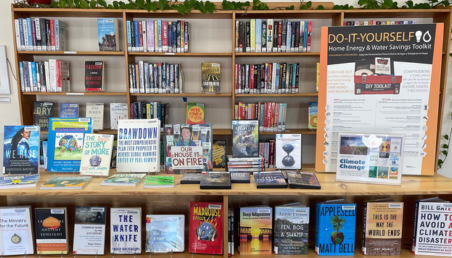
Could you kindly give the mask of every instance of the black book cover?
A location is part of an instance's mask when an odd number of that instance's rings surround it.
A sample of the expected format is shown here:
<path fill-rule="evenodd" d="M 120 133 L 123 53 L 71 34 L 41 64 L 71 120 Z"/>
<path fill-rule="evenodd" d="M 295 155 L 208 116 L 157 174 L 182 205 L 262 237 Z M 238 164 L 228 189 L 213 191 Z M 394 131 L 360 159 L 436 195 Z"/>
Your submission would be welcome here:
<path fill-rule="evenodd" d="M 146 102 L 142 102 L 141 105 L 142 114 L 141 118 L 143 119 L 147 119 L 147 104 Z"/>
<path fill-rule="evenodd" d="M 254 65 L 253 70 L 254 68 L 253 72 L 254 70 L 253 79 L 254 85 L 253 92 L 255 92 L 258 88 L 258 65 Z M 257 119 L 257 116 L 256 117 Z"/>
<path fill-rule="evenodd" d="M 296 22 L 292 22 L 291 25 L 291 40 L 290 47 L 293 48 L 294 48 L 295 44 L 296 32 Z"/>
<path fill-rule="evenodd" d="M 131 31 L 131 46 L 135 48 L 136 47 L 135 42 L 135 33 L 134 26 L 134 22 L 132 19 L 131 23 L 131 27 L 130 25 Z"/>
<path fill-rule="evenodd" d="M 67 235 L 67 213 L 66 208 L 36 208 L 35 211 L 36 239 L 37 254 L 67 254 L 68 250 Z"/>
<path fill-rule="evenodd" d="M 268 22 L 264 21 L 262 23 L 262 38 L 261 42 L 262 44 L 262 48 L 266 48 L 267 46 L 267 23 Z"/>
<path fill-rule="evenodd" d="M 231 177 L 229 172 L 204 172 L 201 174 L 201 178 L 200 189 L 231 189 Z"/>
<path fill-rule="evenodd" d="M 232 172 L 231 175 L 231 183 L 250 183 L 250 174 L 247 172 Z"/>
<path fill-rule="evenodd" d="M 172 43 L 173 52 L 177 52 L 177 21 L 172 23 L 172 31 L 171 29 L 172 35 L 172 40 L 171 45 Z"/>
<path fill-rule="evenodd" d="M 134 65 L 132 65 L 132 81 L 133 89 L 137 89 L 137 85 L 136 70 L 136 66 Z"/>
<path fill-rule="evenodd" d="M 40 24 L 41 42 L 41 51 L 46 51 L 47 44 L 46 27 L 46 19 L 42 18 L 40 20 Z"/>
<path fill-rule="evenodd" d="M 49 51 L 51 47 L 51 39 L 50 24 L 50 20 L 48 19 L 46 19 L 46 37 L 47 51 Z"/>
<path fill-rule="evenodd" d="M 244 37 L 244 26 L 243 22 L 239 22 L 239 33 L 238 44 L 239 52 L 243 52 L 243 48 L 244 44 L 243 45 Z"/>
<path fill-rule="evenodd" d="M 257 80 L 255 80 L 255 84 L 257 89 L 257 93 L 261 93 L 262 86 L 261 79 L 262 74 L 261 73 L 261 65 L 259 64 L 255 66 L 255 70 L 257 70 Z"/>
<path fill-rule="evenodd" d="M 41 131 L 47 131 L 48 129 L 49 123 L 49 119 L 50 117 L 54 117 L 53 106 L 53 102 L 37 101 L 34 102 L 33 123 L 34 125 L 39 126 Z"/>
<path fill-rule="evenodd" d="M 296 28 L 295 39 L 295 43 L 294 47 L 297 48 L 299 48 L 300 42 L 300 22 L 296 22 Z"/>
<path fill-rule="evenodd" d="M 277 30 L 279 30 L 279 23 L 278 21 L 274 21 L 273 32 L 273 48 L 277 48 L 278 44 L 278 34 L 281 33 Z"/>
<path fill-rule="evenodd" d="M 85 91 L 102 91 L 103 89 L 103 77 L 104 65 L 103 61 L 85 61 Z"/>
<path fill-rule="evenodd" d="M 39 63 L 41 75 L 41 88 L 44 88 L 46 92 L 48 91 L 46 78 L 45 73 L 46 75 L 45 67 L 45 63 L 43 62 L 41 62 Z"/>
<path fill-rule="evenodd" d="M 184 173 L 180 182 L 180 184 L 200 184 L 201 178 L 201 173 Z"/>
<path fill-rule="evenodd" d="M 245 85 L 245 77 L 246 79 L 245 72 L 245 65 L 242 64 L 240 68 L 241 70 L 241 87 L 242 93 L 244 93 Z"/>
<path fill-rule="evenodd" d="M 286 171 L 289 188 L 310 189 L 321 189 L 321 186 L 315 174 L 316 173 L 302 172 L 290 171 Z"/>
<path fill-rule="evenodd" d="M 75 215 L 75 224 L 106 224 L 106 209 L 108 209 L 104 206 L 76 206 Z"/>
<path fill-rule="evenodd" d="M 292 93 L 293 79 L 293 64 L 289 64 L 289 80 L 288 89 L 291 91 L 288 93 Z"/>
<path fill-rule="evenodd" d="M 260 93 L 265 93 L 265 64 L 262 64 L 260 68 L 261 70 L 260 82 L 261 86 L 260 89 L 261 89 Z"/>
<path fill-rule="evenodd" d="M 253 173 L 257 188 L 287 188 L 287 184 L 283 175 L 281 171 L 277 171 L 273 172 L 257 172 Z"/>
<path fill-rule="evenodd" d="M 245 34 L 246 36 L 246 48 L 250 48 L 250 22 L 246 22 Z"/>
<path fill-rule="evenodd" d="M 287 82 L 286 81 L 287 63 L 283 63 L 282 66 L 282 81 L 281 88 L 283 89 L 282 93 L 286 93 L 286 90 L 285 92 Z"/>
<path fill-rule="evenodd" d="M 299 87 L 299 73 L 300 63 L 296 63 L 296 78 L 295 85 L 295 89 L 298 89 Z"/>
<path fill-rule="evenodd" d="M 286 42 L 287 40 L 287 25 L 288 21 L 284 19 L 283 21 L 282 19 L 282 33 L 281 31 L 282 37 L 282 41 L 281 45 L 282 47 L 286 46 L 286 50 L 288 48 L 290 48 L 290 42 Z"/>

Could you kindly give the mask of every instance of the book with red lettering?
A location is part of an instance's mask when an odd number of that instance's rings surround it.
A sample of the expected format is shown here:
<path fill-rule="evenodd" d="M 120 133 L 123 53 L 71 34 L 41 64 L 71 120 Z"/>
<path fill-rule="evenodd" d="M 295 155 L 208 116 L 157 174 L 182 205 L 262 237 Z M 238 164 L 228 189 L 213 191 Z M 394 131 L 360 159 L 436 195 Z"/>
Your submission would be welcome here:
<path fill-rule="evenodd" d="M 103 91 L 104 89 L 104 62 L 102 61 L 85 61 L 85 91 Z"/>
<path fill-rule="evenodd" d="M 166 21 L 162 21 L 162 52 L 168 52 L 168 22 Z"/>
<path fill-rule="evenodd" d="M 223 207 L 222 203 L 198 202 L 190 202 L 189 248 L 189 253 L 216 254 L 223 254 Z"/>

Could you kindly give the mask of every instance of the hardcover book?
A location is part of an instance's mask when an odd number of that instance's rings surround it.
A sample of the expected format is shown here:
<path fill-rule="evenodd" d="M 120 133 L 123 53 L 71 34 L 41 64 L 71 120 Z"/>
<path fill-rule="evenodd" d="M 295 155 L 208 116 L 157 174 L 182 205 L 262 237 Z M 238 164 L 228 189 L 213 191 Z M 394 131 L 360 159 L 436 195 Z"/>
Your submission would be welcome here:
<path fill-rule="evenodd" d="M 78 176 L 64 176 L 62 177 L 54 177 L 45 183 L 39 188 L 42 190 L 65 190 L 82 189 L 89 183 L 92 178 L 93 177 L 85 176 L 86 177 Z"/>
<path fill-rule="evenodd" d="M 201 66 L 201 75 L 202 81 L 201 92 L 206 93 L 220 93 L 220 89 L 221 69 L 221 64 L 219 63 L 202 63 Z"/>
<path fill-rule="evenodd" d="M 234 256 L 235 245 L 234 244 L 235 240 L 235 236 L 234 231 L 235 233 L 234 216 L 234 211 L 233 209 L 229 209 L 228 212 L 228 257 Z"/>
<path fill-rule="evenodd" d="M 289 187 L 289 188 L 308 189 L 321 189 L 321 186 L 315 174 L 315 173 L 306 172 L 292 171 L 286 171 L 287 179 Z"/>
<path fill-rule="evenodd" d="M 144 188 L 169 188 L 174 187 L 174 176 L 146 176 L 144 184 Z"/>
<path fill-rule="evenodd" d="M 90 134 L 85 134 L 84 142 L 84 146 L 83 153 L 81 161 L 80 172 L 81 175 L 99 176 L 108 176 L 110 171 L 110 164 L 113 145 L 114 135 Z"/>
<path fill-rule="evenodd" d="M 309 114 L 309 119 L 308 128 L 312 130 L 316 130 L 317 128 L 317 120 L 318 106 L 317 108 L 318 103 L 316 102 L 309 102 L 309 106 L 308 110 Z M 318 74 L 317 75 L 318 77 Z"/>
<path fill-rule="evenodd" d="M 18 175 L 16 176 L 8 176 L 0 177 L 0 189 L 25 188 L 28 187 L 36 187 L 37 183 L 39 179 L 39 175 Z"/>
<path fill-rule="evenodd" d="M 190 214 L 189 237 L 189 253 L 216 254 L 223 254 L 223 203 L 197 202 L 190 202 Z"/>
<path fill-rule="evenodd" d="M 231 183 L 250 183 L 250 173 L 248 172 L 232 172 L 231 175 Z"/>
<path fill-rule="evenodd" d="M 212 148 L 212 163 L 214 168 L 225 168 L 226 164 L 226 141 L 220 140 L 214 140 Z"/>
<path fill-rule="evenodd" d="M 118 30 L 118 23 L 117 19 L 111 18 L 106 18 L 104 19 L 99 19 L 97 20 L 98 26 L 98 41 L 99 51 L 119 51 Z"/>
<path fill-rule="evenodd" d="M 118 129 L 118 124 L 119 120 L 128 119 L 128 112 L 127 103 L 111 103 L 110 106 L 110 125 L 112 130 L 114 130 Z"/>
<path fill-rule="evenodd" d="M 403 202 L 396 202 L 391 199 L 384 199 L 367 202 L 364 202 L 363 236 L 362 249 L 363 255 L 382 255 L 387 256 L 396 255 L 400 255 L 402 242 L 403 214 L 403 209 L 404 205 Z"/>
<path fill-rule="evenodd" d="M 129 119 L 127 120 L 119 120 L 117 156 L 117 172 L 160 172 L 160 120 L 156 119 Z"/>
<path fill-rule="evenodd" d="M 184 237 L 185 229 L 185 215 L 146 215 L 146 252 L 157 253 L 184 252 L 185 248 L 185 235 Z"/>
<path fill-rule="evenodd" d="M 0 253 L 3 255 L 21 255 L 34 254 L 34 248 L 32 232 L 31 206 L 18 206 L 16 207 L 11 206 L 7 207 L 0 207 L 0 220 L 1 224 L 0 231 Z"/>
<path fill-rule="evenodd" d="M 201 173 L 184 173 L 180 182 L 182 184 L 200 184 L 201 178 Z"/>
<path fill-rule="evenodd" d="M 115 174 L 109 177 L 103 181 L 102 180 L 101 185 L 108 186 L 136 186 L 139 182 L 145 178 L 146 174 L 142 173 L 143 174 L 138 174 L 129 173 L 125 174 Z"/>
<path fill-rule="evenodd" d="M 91 118 L 81 118 L 77 119 L 63 118 L 50 118 L 50 126 L 48 136 L 48 172 L 76 172 L 80 171 L 81 157 L 82 157 L 84 142 L 84 133 L 92 133 L 92 123 Z"/>
<path fill-rule="evenodd" d="M 317 254 L 322 256 L 343 255 L 354 255 L 355 247 L 355 237 L 356 215 L 356 204 L 348 203 L 342 199 L 340 200 L 335 200 L 319 203 L 316 206 L 316 227 L 315 250 Z"/>
<path fill-rule="evenodd" d="M 272 221 L 273 208 L 263 205 L 262 206 L 244 207 L 240 207 L 239 216 L 240 216 L 239 223 L 239 234 L 238 251 L 240 255 L 251 254 L 255 255 L 272 254 L 272 242 L 273 236 L 272 225 Z"/>
<path fill-rule="evenodd" d="M 75 213 L 74 233 L 73 252 L 74 255 L 78 254 L 87 255 L 104 255 L 106 227 L 106 206 L 76 206 Z"/>
<path fill-rule="evenodd" d="M 75 103 L 61 103 L 60 106 L 60 117 L 63 118 L 78 118 L 79 116 L 79 105 Z"/>
<path fill-rule="evenodd" d="M 201 176 L 200 189 L 231 189 L 231 176 L 229 172 L 203 172 Z"/>
<path fill-rule="evenodd" d="M 39 126 L 4 126 L 4 136 L 3 159 L 3 175 L 39 175 L 40 148 L 40 133 Z"/>
<path fill-rule="evenodd" d="M 233 145 L 233 158 L 250 157 L 259 157 L 259 120 L 233 120 L 232 123 Z"/>
<path fill-rule="evenodd" d="M 205 114 L 205 107 L 204 103 L 193 103 L 187 102 L 186 105 L 186 123 L 189 124 L 204 124 Z"/>
<path fill-rule="evenodd" d="M 141 216 L 142 210 L 140 206 L 135 208 L 111 208 L 110 211 L 111 216 L 110 223 L 110 254 L 127 254 L 132 255 L 141 253 L 141 224 L 142 226 Z"/>
<path fill-rule="evenodd" d="M 281 171 L 275 171 L 273 172 L 254 172 L 253 174 L 257 188 L 287 188 L 287 184 L 285 179 L 284 176 Z"/>
<path fill-rule="evenodd" d="M 102 61 L 85 61 L 85 91 L 103 91 L 104 89 L 104 62 Z"/>
<path fill-rule="evenodd" d="M 277 169 L 301 169 L 302 167 L 302 134 L 276 134 L 276 148 L 275 161 Z"/>
<path fill-rule="evenodd" d="M 68 253 L 67 220 L 67 212 L 66 208 L 35 208 L 36 241 L 37 254 L 53 254 L 60 255 Z"/>
<path fill-rule="evenodd" d="M 299 203 L 294 203 L 290 204 L 275 206 L 274 245 L 274 254 L 293 255 L 307 255 L 308 251 L 309 214 L 309 207 Z"/>
<path fill-rule="evenodd" d="M 54 117 L 54 111 L 53 102 L 37 101 L 35 101 L 34 104 L 33 119 L 33 123 L 35 126 L 39 126 L 41 131 L 47 131 L 49 128 L 49 119 L 50 117 Z"/>
<path fill-rule="evenodd" d="M 89 117 L 92 119 L 93 125 L 93 130 L 103 130 L 104 118 L 104 103 L 87 103 L 86 106 L 86 113 L 85 117 Z"/>

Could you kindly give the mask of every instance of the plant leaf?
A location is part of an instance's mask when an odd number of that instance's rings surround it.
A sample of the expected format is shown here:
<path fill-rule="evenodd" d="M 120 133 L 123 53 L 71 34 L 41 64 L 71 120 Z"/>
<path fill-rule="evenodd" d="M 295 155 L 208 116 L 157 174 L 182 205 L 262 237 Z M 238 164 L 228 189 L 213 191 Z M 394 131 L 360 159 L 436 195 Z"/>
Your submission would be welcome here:
<path fill-rule="evenodd" d="M 115 9 L 119 9 L 119 5 L 118 1 L 114 1 L 113 4 L 113 5 Z"/>
<path fill-rule="evenodd" d="M 185 8 L 183 4 L 178 4 L 177 6 L 176 4 L 176 9 L 180 14 L 185 15 Z"/>
<path fill-rule="evenodd" d="M 285 10 L 294 10 L 294 5 L 289 6 L 291 7 L 286 7 Z"/>
<path fill-rule="evenodd" d="M 80 0 L 74 0 L 74 5 L 75 7 L 80 8 Z"/>
<path fill-rule="evenodd" d="M 74 0 L 67 0 L 67 5 L 70 7 L 68 8 L 73 8 L 74 6 Z"/>
<path fill-rule="evenodd" d="M 306 5 L 308 9 L 311 8 L 312 4 L 312 3 L 313 2 L 310 1 L 306 2 Z"/>
<path fill-rule="evenodd" d="M 445 150 L 443 150 L 442 153 L 447 156 L 448 154 L 449 153 Z"/>
<path fill-rule="evenodd" d="M 60 0 L 59 3 L 59 7 L 61 8 L 65 8 L 67 3 L 67 1 L 65 0 Z"/>
<path fill-rule="evenodd" d="M 316 9 L 319 10 L 325 10 L 325 7 L 323 5 L 319 5 L 319 7 L 318 5 Z"/>
<path fill-rule="evenodd" d="M 161 11 L 162 9 L 162 11 L 167 9 L 168 1 L 166 0 L 159 0 L 159 7 Z"/>
<path fill-rule="evenodd" d="M 97 0 L 97 3 L 101 6 L 105 8 L 107 8 L 107 4 L 105 0 Z"/>
<path fill-rule="evenodd" d="M 144 0 L 136 0 L 135 2 L 137 9 L 144 9 Z"/>
<path fill-rule="evenodd" d="M 91 0 L 90 3 L 90 8 L 96 8 L 97 2 L 96 0 Z"/>
<path fill-rule="evenodd" d="M 115 8 L 112 4 L 108 4 L 107 9 L 117 9 L 119 8 Z"/>
<path fill-rule="evenodd" d="M 448 135 L 444 135 L 444 138 L 447 140 L 449 140 L 449 136 Z"/>
<path fill-rule="evenodd" d="M 450 148 L 449 147 L 447 144 L 443 144 L 443 146 L 442 147 L 446 149 Z"/>
<path fill-rule="evenodd" d="M 80 7 L 84 9 L 89 9 L 89 2 L 88 4 L 87 0 L 80 0 Z"/>
<path fill-rule="evenodd" d="M 59 2 L 51 2 L 51 7 L 54 8 L 59 8 Z"/>
<path fill-rule="evenodd" d="M 135 4 L 131 2 L 131 3 L 126 4 L 126 9 L 135 9 Z"/>
<path fill-rule="evenodd" d="M 209 1 L 206 1 L 205 6 L 207 10 L 210 14 L 212 14 L 216 8 L 215 4 Z"/>

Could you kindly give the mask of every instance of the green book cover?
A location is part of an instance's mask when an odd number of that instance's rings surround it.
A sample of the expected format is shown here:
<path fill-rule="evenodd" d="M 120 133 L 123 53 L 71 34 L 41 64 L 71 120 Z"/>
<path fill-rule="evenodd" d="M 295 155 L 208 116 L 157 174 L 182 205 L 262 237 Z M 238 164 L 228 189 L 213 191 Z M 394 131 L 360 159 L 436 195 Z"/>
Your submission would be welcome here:
<path fill-rule="evenodd" d="M 144 187 L 173 187 L 174 185 L 174 177 L 172 176 L 148 176 L 145 178 Z"/>
<path fill-rule="evenodd" d="M 52 188 L 71 188 L 75 187 L 78 188 L 82 188 L 91 180 L 91 176 L 83 176 L 85 177 L 77 176 L 67 176 L 63 177 L 54 177 L 45 183 L 41 188 L 47 188 L 45 189 Z"/>

